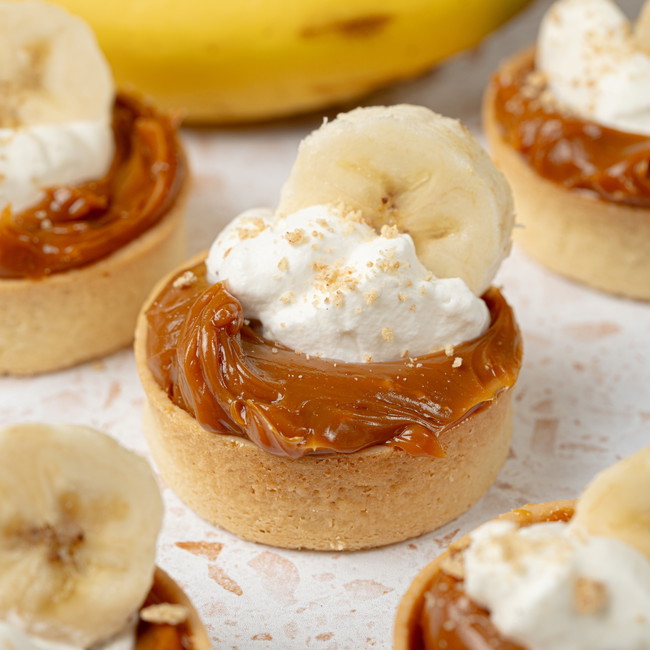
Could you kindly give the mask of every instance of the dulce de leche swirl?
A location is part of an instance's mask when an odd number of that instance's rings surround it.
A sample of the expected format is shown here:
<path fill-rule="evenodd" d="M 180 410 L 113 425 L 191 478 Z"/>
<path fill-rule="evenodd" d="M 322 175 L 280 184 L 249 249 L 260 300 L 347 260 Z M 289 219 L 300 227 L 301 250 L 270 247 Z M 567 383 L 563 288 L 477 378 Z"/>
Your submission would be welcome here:
<path fill-rule="evenodd" d="M 207 431 L 243 436 L 268 452 L 293 458 L 316 454 L 351 453 L 375 445 L 390 444 L 416 456 L 445 456 L 436 435 L 470 415 L 515 383 L 521 362 L 521 339 L 511 310 L 497 289 L 490 289 L 484 296 L 493 320 L 485 335 L 456 347 L 451 357 L 442 352 L 392 362 L 348 363 L 328 359 L 312 358 L 262 338 L 244 318 L 241 305 L 220 283 L 209 285 L 203 262 L 171 279 L 146 311 L 148 324 L 147 343 L 148 365 L 155 379 L 175 404 L 191 414 Z"/>
<path fill-rule="evenodd" d="M 505 141 L 522 155 L 529 165 L 542 177 L 568 188 L 611 202 L 644 207 L 650 206 L 650 136 L 624 132 L 602 126 L 595 122 L 581 119 L 557 106 L 540 73 L 535 71 L 532 51 L 525 64 L 516 69 L 510 68 L 495 75 L 491 82 L 495 91 L 495 115 Z"/>
<path fill-rule="evenodd" d="M 115 141 L 115 154 L 110 169 L 104 177 L 75 185 L 49 188 L 40 203 L 13 215 L 8 206 L 0 216 L 0 278 L 37 278 L 87 265 L 109 255 L 137 237 L 159 221 L 173 205 L 178 195 L 186 173 L 184 159 L 176 134 L 175 122 L 166 116 L 159 115 L 150 107 L 132 98 L 120 95 L 116 100 L 113 111 L 113 129 Z"/>

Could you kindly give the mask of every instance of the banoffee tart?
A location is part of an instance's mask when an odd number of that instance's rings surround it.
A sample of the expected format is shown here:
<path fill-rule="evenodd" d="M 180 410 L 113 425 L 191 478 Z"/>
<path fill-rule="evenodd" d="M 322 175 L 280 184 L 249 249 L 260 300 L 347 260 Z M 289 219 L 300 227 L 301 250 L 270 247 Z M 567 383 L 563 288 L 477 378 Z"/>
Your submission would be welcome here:
<path fill-rule="evenodd" d="M 153 284 L 183 258 L 185 246 L 182 216 L 188 179 L 184 155 L 176 131 L 176 120 L 158 113 L 144 102 L 124 94 L 114 97 L 110 75 L 86 25 L 57 8 L 39 3 L 1 3 L 2 27 L 13 35 L 2 39 L 3 48 L 14 48 L 34 65 L 26 71 L 17 65 L 0 113 L 0 343 L 0 374 L 30 374 L 50 371 L 108 354 L 128 344 L 132 339 L 137 313 Z M 86 83 L 99 91 L 84 103 L 75 95 L 74 83 Z M 63 79 L 60 65 L 73 57 L 78 62 Z M 38 56 L 37 44 L 47 42 L 49 55 Z M 89 109 L 86 103 L 98 101 L 97 96 L 104 97 L 101 106 Z M 48 93 L 56 96 L 58 114 Z M 29 83 L 44 87 L 39 93 Z M 70 97 L 63 91 L 70 86 Z"/>
<path fill-rule="evenodd" d="M 176 270 L 157 286 L 141 315 L 136 332 L 136 363 L 148 400 L 145 432 L 154 458 L 167 482 L 196 513 L 248 540 L 285 547 L 329 550 L 356 549 L 385 545 L 428 532 L 459 515 L 477 501 L 494 480 L 508 452 L 511 430 L 511 392 L 521 363 L 521 338 L 510 307 L 496 288 L 485 289 L 479 299 L 460 278 L 436 278 L 417 260 L 411 238 L 398 233 L 398 226 L 385 226 L 380 235 L 352 207 L 352 212 L 327 207 L 321 197 L 319 206 L 288 211 L 287 217 L 263 211 L 245 213 L 226 228 L 209 251 Z M 470 138 L 455 122 L 416 107 L 371 108 L 352 113 L 354 130 L 375 136 L 389 152 L 395 142 L 402 146 L 412 135 L 418 121 L 433 132 L 453 130 L 462 142 Z M 328 139 L 333 129 L 347 128 L 345 114 L 304 141 L 296 166 L 322 136 Z M 423 348 L 408 337 L 419 327 L 433 337 Z M 268 329 L 272 321 L 288 333 L 284 343 Z M 291 175 L 279 209 L 286 204 L 286 190 L 296 178 Z M 332 319 L 344 319 L 349 329 L 344 329 Z M 480 148 L 471 139 L 472 155 Z"/>
<path fill-rule="evenodd" d="M 560 0 L 550 9 L 542 25 L 537 48 L 525 50 L 508 59 L 493 77 L 484 98 L 484 126 L 494 159 L 512 185 L 518 219 L 523 227 L 515 230 L 515 240 L 532 257 L 555 272 L 607 292 L 650 301 L 650 79 L 650 42 L 642 42 L 640 30 L 635 36 L 623 14 L 608 0 Z M 650 9 L 645 15 L 650 25 Z"/>
<path fill-rule="evenodd" d="M 458 540 L 417 575 L 400 602 L 394 628 L 394 650 L 482 650 L 486 648 L 507 650 L 641 650 L 650 644 L 650 621 L 647 614 L 650 603 L 650 535 L 646 524 L 649 508 L 650 447 L 645 449 L 599 474 L 579 499 L 528 505 L 505 514 Z"/>

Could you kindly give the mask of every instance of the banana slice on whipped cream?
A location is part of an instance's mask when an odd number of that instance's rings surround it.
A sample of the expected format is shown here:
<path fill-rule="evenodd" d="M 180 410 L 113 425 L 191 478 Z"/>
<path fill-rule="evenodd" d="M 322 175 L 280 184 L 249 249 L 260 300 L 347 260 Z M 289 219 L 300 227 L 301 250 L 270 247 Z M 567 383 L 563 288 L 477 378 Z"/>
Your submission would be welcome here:
<path fill-rule="evenodd" d="M 84 22 L 55 6 L 31 0 L 26 2 L 0 2 L 0 149 L 0 211 L 7 207 L 17 213 L 40 200 L 44 188 L 57 185 L 74 184 L 101 176 L 107 171 L 113 157 L 112 108 L 115 92 L 112 74 L 91 30 Z"/>
<path fill-rule="evenodd" d="M 419 260 L 439 278 L 460 277 L 476 295 L 480 295 L 489 287 L 500 264 L 509 252 L 514 218 L 512 199 L 506 180 L 495 167 L 479 144 L 459 121 L 439 115 L 422 106 L 397 105 L 388 107 L 361 108 L 342 114 L 310 135 L 301 143 L 296 161 L 282 191 L 277 213 L 284 216 L 316 204 L 343 204 L 349 211 L 355 211 L 379 232 L 383 226 L 393 226 L 413 239 Z"/>
<path fill-rule="evenodd" d="M 119 634 L 138 610 L 152 585 L 157 537 L 162 523 L 163 504 L 154 476 L 147 462 L 98 431 L 80 426 L 49 426 L 41 424 L 19 424 L 0 429 L 0 619 L 19 628 L 18 634 L 85 649 Z"/>
<path fill-rule="evenodd" d="M 649 446 L 609 467 L 597 475 L 583 493 L 578 501 L 571 526 L 578 530 L 583 530 L 592 535 L 616 538 L 644 554 L 650 559 L 650 446 Z"/>

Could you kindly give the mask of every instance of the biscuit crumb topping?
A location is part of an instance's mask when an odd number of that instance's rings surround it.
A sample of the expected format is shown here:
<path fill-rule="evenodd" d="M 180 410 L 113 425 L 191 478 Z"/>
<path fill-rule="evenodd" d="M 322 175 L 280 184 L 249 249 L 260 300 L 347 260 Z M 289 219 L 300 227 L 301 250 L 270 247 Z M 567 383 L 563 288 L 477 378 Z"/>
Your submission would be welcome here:
<path fill-rule="evenodd" d="M 452 552 L 441 560 L 441 567 L 443 571 L 451 576 L 460 580 L 464 579 L 465 575 L 465 571 L 464 560 L 462 552 L 458 551 Z"/>
<path fill-rule="evenodd" d="M 304 230 L 299 228 L 292 231 L 286 233 L 285 236 L 286 240 L 292 245 L 298 245 L 305 242 L 307 239 Z"/>
<path fill-rule="evenodd" d="M 161 624 L 178 625 L 186 621 L 189 614 L 188 608 L 184 605 L 168 603 L 160 603 L 144 607 L 140 612 L 140 619 L 146 622 Z"/>
<path fill-rule="evenodd" d="M 395 225 L 386 225 L 386 224 L 381 227 L 380 234 L 383 237 L 387 239 L 392 239 L 398 237 L 400 233 L 398 229 Z"/>
<path fill-rule="evenodd" d="M 587 615 L 592 614 L 596 614 L 604 610 L 607 604 L 608 599 L 607 588 L 603 583 L 589 578 L 580 577 L 575 580 L 573 591 L 573 602 L 575 610 L 579 613 Z"/>
<path fill-rule="evenodd" d="M 193 272 L 189 271 L 185 271 L 185 272 L 174 280 L 173 285 L 174 288 L 183 288 L 191 286 L 196 282 L 197 278 Z"/>
<path fill-rule="evenodd" d="M 260 217 L 250 217 L 252 218 L 242 219 L 242 225 L 236 229 L 236 233 L 240 240 L 244 240 L 254 238 L 264 231 L 268 226 L 264 219 Z"/>

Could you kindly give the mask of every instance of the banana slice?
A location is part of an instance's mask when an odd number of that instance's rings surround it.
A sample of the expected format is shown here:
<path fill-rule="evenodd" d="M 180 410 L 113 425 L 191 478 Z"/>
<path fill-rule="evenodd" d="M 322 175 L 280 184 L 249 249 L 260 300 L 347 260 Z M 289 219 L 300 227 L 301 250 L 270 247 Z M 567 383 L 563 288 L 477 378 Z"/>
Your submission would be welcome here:
<path fill-rule="evenodd" d="M 79 426 L 49 426 L 38 424 L 22 424 L 0 429 L 0 619 L 17 620 L 25 632 L 45 639 L 87 647 L 118 632 L 143 601 L 152 583 L 157 539 L 164 510 L 157 484 L 146 461 L 122 447 L 111 438 L 95 430 Z"/>
<path fill-rule="evenodd" d="M 469 132 L 458 121 L 441 116 L 423 107 L 403 105 L 388 107 L 359 108 L 339 116 L 310 135 L 301 143 L 296 161 L 281 194 L 278 212 L 282 217 L 315 204 L 339 204 L 350 210 L 359 211 L 364 219 L 379 231 L 383 225 L 395 226 L 412 237 L 420 261 L 439 278 L 460 277 L 479 296 L 489 287 L 502 260 L 509 253 L 514 216 L 512 197 L 505 179 Z"/>
<path fill-rule="evenodd" d="M 47 123 L 59 123 L 75 120 L 83 121 L 109 118 L 114 95 L 114 86 L 111 71 L 90 29 L 84 22 L 59 8 L 45 3 L 31 1 L 27 2 L 0 2 L 0 121 L 0 127 L 12 128 Z"/>
<path fill-rule="evenodd" d="M 650 445 L 631 456 L 615 464 L 597 475 L 583 493 L 578 501 L 571 525 L 595 535 L 617 538 L 636 548 L 650 558 Z"/>

